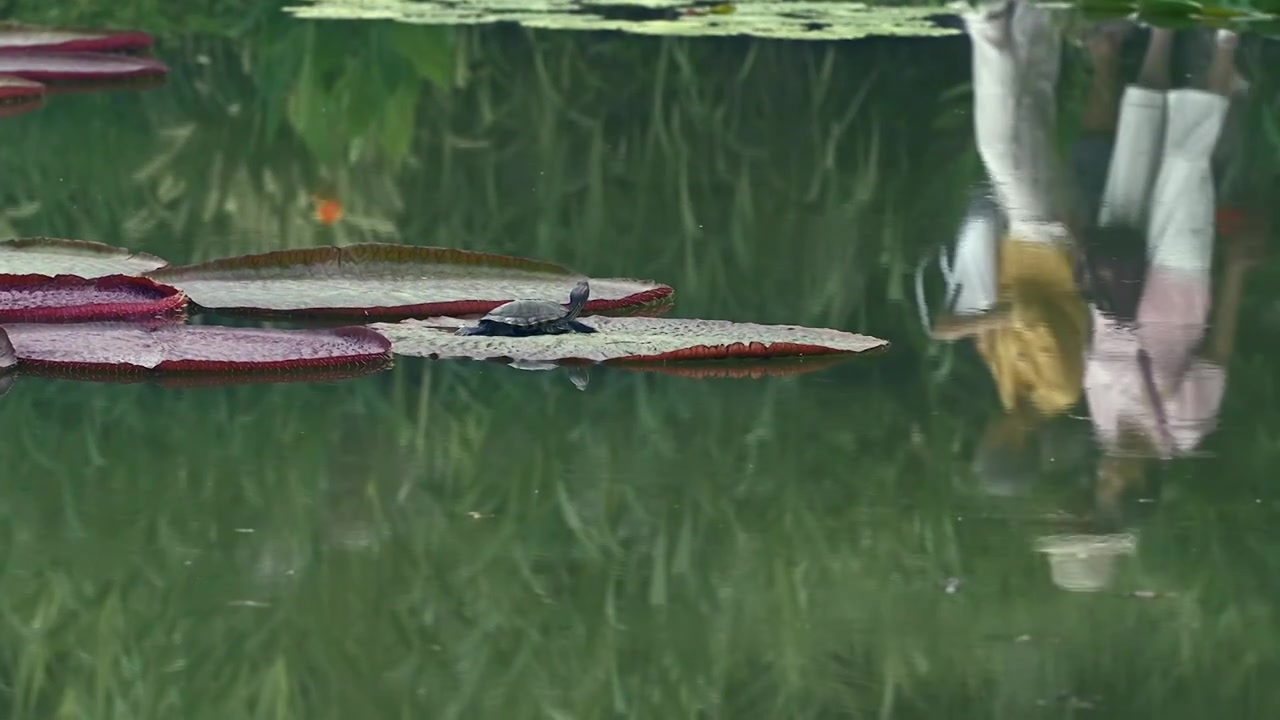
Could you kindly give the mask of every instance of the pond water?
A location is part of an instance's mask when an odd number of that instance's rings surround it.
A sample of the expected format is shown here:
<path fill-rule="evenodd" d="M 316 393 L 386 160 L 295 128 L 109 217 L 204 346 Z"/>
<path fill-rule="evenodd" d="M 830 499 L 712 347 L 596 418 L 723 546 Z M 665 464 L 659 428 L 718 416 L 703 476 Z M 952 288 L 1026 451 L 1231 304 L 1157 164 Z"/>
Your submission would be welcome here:
<path fill-rule="evenodd" d="M 1023 3 L 975 11 L 856 8 L 837 3 L 577 7 L 552 3 L 526 18 L 519 4 L 224 1 L 185 11 L 158 4 L 10 3 L 23 23 L 147 31 L 169 73 L 163 85 L 50 95 L 41 109 L 0 119 L 0 236 L 86 238 L 184 263 L 282 249 L 378 241 L 482 250 L 559 262 L 593 277 L 653 278 L 677 289 L 671 316 L 840 328 L 890 340 L 888 352 L 849 359 L 527 371 L 497 363 L 396 357 L 392 369 L 347 379 L 260 385 L 10 376 L 0 403 L 0 703 L 9 718 L 791 718 L 1270 717 L 1278 703 L 1280 492 L 1271 473 L 1280 457 L 1280 308 L 1269 218 L 1280 192 L 1280 50 L 1262 33 L 1109 21 Z M 939 256 L 962 288 L 949 292 Z M 197 323 L 258 323 L 201 315 Z"/>

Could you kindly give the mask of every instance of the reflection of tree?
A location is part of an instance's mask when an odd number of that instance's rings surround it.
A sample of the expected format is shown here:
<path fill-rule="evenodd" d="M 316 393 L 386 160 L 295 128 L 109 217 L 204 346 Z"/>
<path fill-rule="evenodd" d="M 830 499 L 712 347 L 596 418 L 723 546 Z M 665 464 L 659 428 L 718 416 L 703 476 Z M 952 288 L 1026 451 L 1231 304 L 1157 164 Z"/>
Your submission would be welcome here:
<path fill-rule="evenodd" d="M 203 244 L 194 257 L 253 252 L 267 246 L 275 248 L 361 241 L 373 234 L 396 236 L 395 217 L 402 209 L 397 178 L 408 157 L 417 106 L 426 81 L 445 81 L 452 58 L 447 34 L 427 28 L 405 28 L 387 24 L 371 25 L 356 32 L 326 24 L 299 26 L 289 24 L 267 32 L 261 44 L 242 49 L 220 43 L 189 57 L 208 60 L 194 64 L 182 104 L 196 120 L 187 126 L 168 129 L 165 148 L 134 177 L 152 187 L 153 202 L 132 219 L 145 229 L 160 223 L 167 232 L 187 237 L 201 234 L 221 236 L 219 244 Z M 332 196 L 344 205 L 346 221 L 330 229 L 316 223 L 310 211 L 314 195 Z M 190 192 L 166 191 L 190 181 L 195 181 Z"/>
<path fill-rule="evenodd" d="M 448 81 L 453 54 L 448 31 L 370 23 L 353 32 L 332 26 L 283 23 L 277 19 L 256 25 L 251 44 L 243 46 L 220 37 L 160 38 L 156 50 L 174 69 L 165 93 L 86 98 L 77 106 L 55 108 L 54 127 L 41 133 L 30 125 L 1 127 L 23 138 L 26 148 L 1 160 L 13 164 L 10 205 L 39 201 L 42 211 L 29 219 L 34 232 L 72 235 L 150 247 L 178 261 L 278 247 L 359 241 L 373 234 L 392 237 L 401 204 L 397 178 L 409 159 L 416 114 L 424 89 Z M 312 195 L 333 196 L 344 205 L 346 222 L 332 229 L 317 224 L 312 215 Z M 58 144 L 42 138 L 67 132 L 79 120 L 82 142 L 102 148 L 92 160 L 81 154 L 48 152 Z M 85 213 L 85 188 L 91 187 L 98 208 Z M 121 168 L 132 168 L 131 183 L 120 181 Z M 107 123 L 117 113 L 130 118 L 131 123 Z M 125 136 L 106 141 L 102 134 Z M 146 160 L 147 147 L 158 149 Z"/>
<path fill-rule="evenodd" d="M 1275 442 L 1273 366 L 1254 350 L 1250 398 L 1225 414 L 1223 442 L 1239 474 L 1211 465 L 1183 468 L 1180 489 L 1195 502 L 1169 502 L 1144 530 L 1144 565 L 1125 581 L 1181 593 L 1166 600 L 1064 598 L 1051 592 L 1042 560 L 1024 553 L 1026 517 L 996 517 L 964 500 L 965 448 L 983 418 L 971 383 L 924 384 L 908 336 L 891 362 L 813 379 L 733 385 L 600 373 L 582 394 L 558 377 L 457 364 L 402 361 L 392 375 L 344 385 L 175 392 L 25 381 L 3 398 L 0 432 L 6 438 L 5 583 L 0 594 L 0 665 L 17 715 L 48 717 L 78 708 L 91 717 L 444 717 L 933 716 L 987 712 L 994 696 L 1020 709 L 1074 690 L 1118 716 L 1220 707 L 1249 718 L 1250 690 L 1280 667 L 1273 641 Z M 927 84 L 964 65 L 964 44 L 928 44 L 944 68 L 922 63 L 918 48 L 868 43 L 851 47 L 597 39 L 495 29 L 461 32 L 468 84 L 448 95 L 423 92 L 403 175 L 364 154 L 338 191 L 358 215 L 369 206 L 397 214 L 406 240 L 537 254 L 597 273 L 651 275 L 678 285 L 682 304 L 699 313 L 890 328 L 902 338 L 892 299 L 917 245 L 931 242 L 953 223 L 964 164 L 948 164 L 967 127 L 930 134 L 936 106 Z M 285 91 L 297 67 L 264 59 L 257 39 L 241 50 L 226 40 L 173 49 L 176 72 L 166 92 L 76 100 L 75 112 L 45 112 L 42 124 L 6 125 L 5 200 L 41 199 L 47 209 L 14 225 L 114 241 L 141 206 L 160 218 L 134 246 L 180 259 L 308 241 L 303 221 L 279 221 L 325 178 L 323 155 L 287 126 Z M 373 553 L 338 552 L 345 524 L 382 541 Z M 262 595 L 249 574 L 265 558 L 288 576 Z M 244 51 L 279 74 L 272 83 L 239 68 Z M 954 375 L 982 380 L 973 364 L 956 364 Z M 144 185 L 117 181 L 142 167 Z M 65 141 L 92 137 L 94 153 Z"/>
<path fill-rule="evenodd" d="M 914 245 L 938 233 L 947 221 L 935 210 L 951 201 L 933 191 L 951 186 L 948 144 L 959 134 L 931 129 L 935 99 L 911 88 L 938 74 L 913 63 L 914 48 L 874 42 L 842 47 L 808 44 L 615 38 L 603 43 L 588 34 L 459 29 L 459 67 L 449 73 L 446 37 L 427 27 L 262 23 L 240 43 L 199 36 L 157 48 L 175 70 L 165 92 L 88 99 L 77 109 L 60 105 L 47 127 L 5 125 L 19 151 L 1 158 L 21 181 L 5 188 L 23 200 L 40 197 L 43 212 L 14 226 L 20 232 L 76 235 L 134 246 L 180 261 L 212 255 L 369 237 L 393 229 L 412 241 L 555 258 L 594 274 L 642 275 L 680 284 L 683 302 L 725 316 L 875 328 L 893 321 L 864 311 L 866 300 L 886 291 L 896 297 Z M 308 197 L 317 191 L 336 195 L 356 221 L 319 229 L 308 217 Z M 92 157 L 49 151 L 57 135 L 81 135 L 101 150 Z M 143 179 L 146 200 L 137 197 L 138 187 L 119 181 L 121 167 Z M 806 286 L 800 314 L 772 298 L 792 296 Z M 941 39 L 933 48 L 944 57 L 964 50 L 961 43 Z M 751 289 L 733 280 L 745 274 L 761 276 Z M 430 91 L 423 77 L 435 85 L 461 85 L 450 91 Z M 136 123 L 109 123 L 116 115 L 140 118 Z M 88 212 L 82 196 L 90 187 L 95 207 Z M 404 101 L 410 87 L 420 87 L 417 101 Z M 909 233 L 901 218 L 919 214 Z M 934 143 L 912 142 L 930 132 Z"/>

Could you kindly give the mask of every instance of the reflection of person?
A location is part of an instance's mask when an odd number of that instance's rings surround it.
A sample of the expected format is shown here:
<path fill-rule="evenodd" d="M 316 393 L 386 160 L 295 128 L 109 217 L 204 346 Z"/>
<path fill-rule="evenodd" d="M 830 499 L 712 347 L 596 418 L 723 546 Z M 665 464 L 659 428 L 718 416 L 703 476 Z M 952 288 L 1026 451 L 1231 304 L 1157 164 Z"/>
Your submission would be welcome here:
<path fill-rule="evenodd" d="M 1210 341 L 1201 349 L 1209 314 L 1214 237 L 1215 197 L 1212 161 L 1236 79 L 1234 57 L 1237 36 L 1218 30 L 1203 88 L 1169 89 L 1173 30 L 1153 28 L 1139 78 L 1120 93 L 1115 77 L 1114 51 L 1124 31 L 1112 25 L 1089 40 L 1096 73 L 1085 118 L 1086 138 L 1076 147 L 1076 172 L 1086 189 L 1092 176 L 1102 181 L 1096 200 L 1085 193 L 1083 207 L 1096 212 L 1083 234 L 1083 280 L 1090 303 L 1093 330 L 1085 367 L 1085 392 L 1096 437 L 1104 450 L 1094 490 L 1099 512 L 1116 514 L 1122 495 L 1142 484 L 1150 457 L 1167 459 L 1192 452 L 1213 428 L 1223 395 L 1244 274 L 1250 260 L 1243 240 L 1230 243 Z"/>
<path fill-rule="evenodd" d="M 971 11 L 963 18 L 972 43 L 975 140 L 990 183 L 990 197 L 977 198 L 960 230 L 949 269 L 947 312 L 932 323 L 931 333 L 936 339 L 972 338 L 992 375 L 1004 412 L 985 432 L 974 463 L 978 475 L 989 493 L 1008 494 L 1021 490 L 1036 471 L 1045 421 L 1068 411 L 1080 398 L 1087 313 L 1075 286 L 1070 238 L 1067 229 L 1063 169 L 1055 154 L 1056 90 L 1060 64 L 1061 32 L 1055 13 L 1022 0 L 1016 0 Z"/>

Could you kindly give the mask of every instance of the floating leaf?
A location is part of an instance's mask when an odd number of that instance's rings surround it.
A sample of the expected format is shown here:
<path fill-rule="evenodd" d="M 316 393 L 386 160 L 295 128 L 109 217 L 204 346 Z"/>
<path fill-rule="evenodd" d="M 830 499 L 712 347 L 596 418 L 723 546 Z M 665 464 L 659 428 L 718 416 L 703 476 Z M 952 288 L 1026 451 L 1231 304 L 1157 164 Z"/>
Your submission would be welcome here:
<path fill-rule="evenodd" d="M 117 275 L 87 279 L 71 275 L 24 274 L 20 275 L 0 275 L 0 322 L 45 322 L 78 321 L 150 317 L 181 311 L 186 305 L 186 297 L 180 290 L 140 277 Z"/>
<path fill-rule="evenodd" d="M 1184 17 L 1198 15 L 1202 9 L 1202 5 L 1192 0 L 1141 0 L 1138 4 L 1140 14 L 1156 17 L 1165 16 Z"/>
<path fill-rule="evenodd" d="M 168 322 L 144 324 L 140 323 L 107 322 L 78 324 L 13 324 L 4 326 L 23 368 L 76 372 L 248 373 L 388 363 L 390 344 L 386 338 L 365 327 L 351 327 L 321 330 L 297 330 L 191 325 Z"/>
<path fill-rule="evenodd" d="M 1227 20 L 1248 17 L 1250 12 L 1237 8 L 1233 8 L 1214 5 L 1206 5 L 1201 8 L 1200 15 L 1204 18 L 1212 20 Z"/>
<path fill-rule="evenodd" d="M 786 325 L 769 325 L 712 320 L 631 317 L 627 318 L 592 317 L 579 320 L 597 329 L 595 333 L 571 333 L 518 338 L 456 335 L 455 330 L 468 322 L 455 318 L 440 317 L 422 320 L 370 325 L 390 339 L 395 352 L 402 355 L 445 358 L 506 359 L 524 362 L 554 362 L 568 360 L 634 362 L 779 357 L 857 353 L 887 347 L 887 340 L 842 331 Z"/>
<path fill-rule="evenodd" d="M 1082 20 L 1093 22 L 1101 22 L 1131 17 L 1138 9 L 1138 2 L 1108 2 L 1101 0 L 1087 0 L 1079 5 L 1080 9 Z"/>
<path fill-rule="evenodd" d="M 51 28 L 3 22 L 0 26 L 0 53 L 33 51 L 106 52 L 136 51 L 149 48 L 152 44 L 152 37 L 146 33 L 137 31 L 103 31 Z"/>
<path fill-rule="evenodd" d="M 941 11 L 934 3 L 918 7 L 871 5 L 866 3 L 792 0 L 777 2 L 727 3 L 683 2 L 679 0 L 646 0 L 642 2 L 580 2 L 572 0 L 545 0 L 538 2 L 427 0 L 309 0 L 285 5 L 284 11 L 302 19 L 392 19 L 408 25 L 444 26 L 470 24 L 514 23 L 527 27 L 560 30 L 617 31 L 655 35 L 712 36 L 751 36 L 790 39 L 845 40 L 873 36 L 923 36 L 956 34 L 953 29 L 939 27 L 930 20 Z"/>
<path fill-rule="evenodd" d="M 135 253 L 98 242 L 44 237 L 14 239 L 0 242 L 0 274 L 36 274 L 53 275 L 66 274 L 89 278 L 111 275 L 138 275 L 165 266 L 167 262 L 155 256 L 143 253 Z"/>
<path fill-rule="evenodd" d="M 147 274 L 151 278 L 180 288 L 197 304 L 206 308 L 245 313 L 392 319 L 446 315 L 455 316 L 485 313 L 503 303 L 522 297 L 567 302 L 569 291 L 582 276 L 559 265 L 517 257 L 444 248 L 370 243 L 269 252 L 186 266 L 169 266 Z M 671 287 L 648 281 L 621 279 L 592 279 L 587 312 L 632 311 L 670 301 Z"/>
<path fill-rule="evenodd" d="M 169 69 L 162 63 L 152 58 L 106 53 L 66 52 L 37 52 L 0 52 L 0 74 L 11 75 L 43 83 L 48 86 L 50 92 L 95 88 L 105 84 L 125 83 L 136 85 L 163 80 Z"/>
<path fill-rule="evenodd" d="M 33 110 L 43 105 L 45 96 L 44 86 L 40 83 L 13 76 L 0 76 L 0 117 L 10 116 Z"/>
<path fill-rule="evenodd" d="M 15 365 L 17 361 L 17 357 L 13 346 L 7 334 L 0 328 L 0 370 L 8 369 Z"/>
<path fill-rule="evenodd" d="M 455 46 L 452 28 L 396 23 L 389 28 L 391 46 L 407 60 L 411 63 L 416 74 L 441 88 L 450 87 L 454 71 Z"/>

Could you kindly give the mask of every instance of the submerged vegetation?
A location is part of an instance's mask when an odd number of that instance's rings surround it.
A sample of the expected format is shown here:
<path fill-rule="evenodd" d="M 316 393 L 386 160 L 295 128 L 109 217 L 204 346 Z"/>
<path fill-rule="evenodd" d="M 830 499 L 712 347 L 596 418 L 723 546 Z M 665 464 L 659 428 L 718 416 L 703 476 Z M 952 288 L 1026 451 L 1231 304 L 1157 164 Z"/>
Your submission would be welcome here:
<path fill-rule="evenodd" d="M 1020 500 L 978 494 L 969 471 L 976 431 L 999 406 L 982 368 L 968 352 L 928 345 L 903 299 L 916 258 L 952 233 L 976 174 L 966 91 L 968 49 L 962 37 L 838 44 L 588 35 L 504 27 L 401 30 L 391 23 L 301 23 L 259 6 L 212 1 L 188 10 L 194 32 L 159 39 L 172 73 L 165 92 L 67 97 L 36 115 L 0 120 L 0 234 L 82 237 L 189 260 L 378 238 L 554 259 L 594 276 L 658 277 L 679 289 L 682 314 L 852 328 L 893 340 L 894 355 L 802 378 L 709 381 L 599 370 L 581 393 L 556 370 L 540 373 L 402 359 L 391 373 L 331 385 L 180 389 L 22 379 L 0 401 L 7 490 L 0 505 L 0 701 L 14 718 L 206 718 L 995 717 L 1252 715 L 1276 704 L 1275 524 L 1280 496 L 1269 471 L 1280 459 L 1270 281 L 1274 266 L 1259 271 L 1212 456 L 1176 465 L 1109 593 L 1061 593 L 1034 541 L 1065 528 L 1060 508 L 1086 492 L 1068 467 Z M 1277 106 L 1258 104 L 1250 136 L 1263 168 L 1280 153 Z M 320 222 L 312 195 L 340 200 L 342 220 Z M 102 23 L 113 4 L 66 3 Z M 1279 77 L 1254 73 L 1255 87 L 1268 99 Z M 170 4 L 120 3 L 168 17 Z M 404 42 L 430 55 L 409 59 Z"/>
<path fill-rule="evenodd" d="M 947 707 L 1023 714 L 1076 697 L 1116 716 L 1136 711 L 1191 718 L 1209 706 L 1266 707 L 1265 678 L 1275 666 L 1265 550 L 1252 544 L 1274 520 L 1274 489 L 1260 505 L 1209 499 L 1170 503 L 1142 534 L 1143 561 L 1128 567 L 1115 593 L 1084 599 L 1054 590 L 1026 523 L 997 516 L 950 481 L 964 464 L 950 447 L 966 417 L 958 412 L 912 428 L 927 400 L 856 374 L 840 383 L 747 382 L 723 385 L 606 373 L 587 392 L 517 372 L 478 377 L 464 367 L 405 363 L 384 383 L 156 392 L 144 386 L 25 385 L 4 398 L 3 428 L 21 462 L 9 506 L 4 608 L 13 706 L 18 715 L 239 717 L 450 716 L 486 717 L 825 716 L 847 713 L 916 717 Z M 38 417 L 58 417 L 68 442 L 55 456 L 40 439 Z M 1125 597 L 1127 590 L 1159 591 L 1157 598 Z M 1237 477 L 1240 486 L 1265 480 L 1261 473 Z M 833 474 L 831 456 L 852 468 Z"/>

